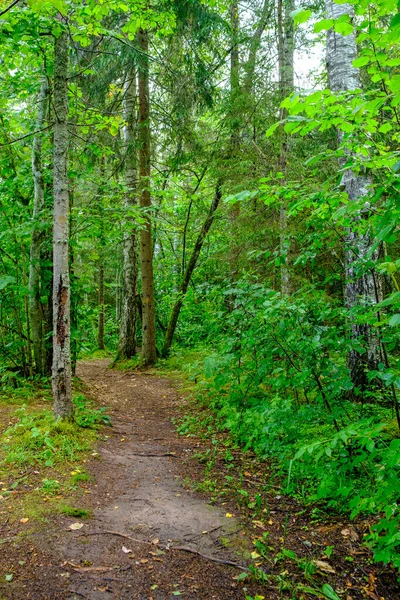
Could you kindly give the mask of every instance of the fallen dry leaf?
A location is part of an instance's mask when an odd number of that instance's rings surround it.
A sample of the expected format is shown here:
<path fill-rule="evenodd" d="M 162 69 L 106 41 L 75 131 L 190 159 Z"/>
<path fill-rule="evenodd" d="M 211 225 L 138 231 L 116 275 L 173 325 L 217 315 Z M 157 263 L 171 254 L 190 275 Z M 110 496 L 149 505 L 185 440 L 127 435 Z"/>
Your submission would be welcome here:
<path fill-rule="evenodd" d="M 336 572 L 334 568 L 328 563 L 324 561 L 318 560 L 313 560 L 314 563 L 320 571 L 327 573 L 335 574 Z"/>
<path fill-rule="evenodd" d="M 351 541 L 355 542 L 356 541 L 359 539 L 359 536 L 354 528 L 354 527 L 351 526 L 342 530 L 341 529 L 341 534 L 345 537 L 349 537 Z"/>
<path fill-rule="evenodd" d="M 19 520 L 21 521 L 19 522 L 24 524 L 28 522 L 29 520 L 29 518 L 22 518 Z"/>
<path fill-rule="evenodd" d="M 363 587 L 364 592 L 368 597 L 373 599 L 374 600 L 380 600 L 379 596 L 374 592 L 370 590 L 366 589 L 368 588 Z"/>
<path fill-rule="evenodd" d="M 81 529 L 84 525 L 83 523 L 72 523 L 68 528 L 68 529 L 73 531 Z"/>
<path fill-rule="evenodd" d="M 158 538 L 154 538 L 151 543 L 154 545 L 157 545 L 159 543 L 159 539 Z"/>
<path fill-rule="evenodd" d="M 262 522 L 258 520 L 255 520 L 251 522 L 257 527 L 261 529 L 266 530 L 266 528 Z"/>

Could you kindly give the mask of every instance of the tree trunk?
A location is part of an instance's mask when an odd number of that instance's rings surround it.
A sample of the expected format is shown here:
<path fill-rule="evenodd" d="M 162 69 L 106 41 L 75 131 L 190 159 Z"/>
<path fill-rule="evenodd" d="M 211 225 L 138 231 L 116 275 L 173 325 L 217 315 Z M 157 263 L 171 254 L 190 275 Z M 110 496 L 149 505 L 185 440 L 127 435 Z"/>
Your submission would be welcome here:
<path fill-rule="evenodd" d="M 104 335 L 104 263 L 102 259 L 99 268 L 99 280 L 98 303 L 98 307 L 99 311 L 98 318 L 98 350 L 105 350 Z"/>
<path fill-rule="evenodd" d="M 54 401 L 54 412 L 56 418 L 69 419 L 73 418 L 73 411 L 71 379 L 70 332 L 70 291 L 68 250 L 69 244 L 69 197 L 67 167 L 68 157 L 68 103 L 67 82 L 69 46 L 68 34 L 65 25 L 65 19 L 59 16 L 63 29 L 62 33 L 55 39 L 54 52 L 54 110 L 55 114 L 54 131 L 54 223 L 53 246 L 53 352 L 52 385 Z"/>
<path fill-rule="evenodd" d="M 132 225 L 132 230 L 124 233 L 124 254 L 121 317 L 118 354 L 119 358 L 128 359 L 136 354 L 136 333 L 137 311 L 136 301 L 138 272 L 137 235 L 132 217 L 129 213 L 125 223 Z M 123 107 L 125 124 L 124 131 L 125 173 L 126 192 L 124 203 L 126 211 L 137 204 L 137 170 L 136 147 L 136 71 L 132 66 L 127 73 L 124 89 L 124 103 Z"/>
<path fill-rule="evenodd" d="M 353 218 L 351 227 L 347 231 L 345 239 L 345 301 L 349 310 L 363 306 L 367 307 L 376 303 L 379 299 L 375 285 L 373 272 L 367 267 L 368 261 L 377 259 L 377 252 L 370 256 L 372 241 L 368 226 L 364 226 L 369 213 L 367 201 L 364 208 Z M 352 91 L 361 87 L 359 72 L 352 64 L 357 57 L 355 34 L 343 36 L 330 29 L 327 36 L 327 65 L 330 89 L 334 92 Z M 351 377 L 354 387 L 361 392 L 368 387 L 367 370 L 377 370 L 382 358 L 379 340 L 374 328 L 367 323 L 358 324 L 352 315 L 351 336 L 362 343 L 366 352 L 362 354 L 353 349 L 349 352 L 348 361 Z M 343 174 L 342 185 L 347 193 L 350 202 L 359 201 L 368 195 L 372 181 L 370 175 L 363 173 L 356 173 L 348 169 Z M 348 4 L 336 4 L 331 0 L 326 0 L 327 17 L 335 19 L 347 14 L 353 17 L 353 7 Z M 350 152 L 346 152 L 339 160 L 339 165 L 343 168 L 349 158 Z M 343 134 L 339 132 L 339 145 L 343 140 Z"/>
<path fill-rule="evenodd" d="M 162 351 L 162 356 L 167 356 L 170 350 L 179 316 L 183 303 L 193 272 L 195 268 L 204 242 L 213 222 L 215 214 L 221 199 L 221 183 L 217 182 L 215 194 L 213 199 L 206 219 L 198 236 L 190 258 L 183 276 L 178 297 L 173 307 L 170 319 L 165 337 L 164 344 Z"/>
<path fill-rule="evenodd" d="M 43 310 L 41 302 L 41 259 L 43 238 L 44 184 L 42 160 L 42 133 L 37 133 L 34 138 L 32 153 L 32 171 L 34 183 L 33 226 L 30 251 L 29 288 L 29 310 L 32 342 L 36 374 L 45 375 L 47 371 L 46 364 L 44 336 Z M 40 132 L 44 124 L 48 97 L 48 80 L 44 77 L 40 88 L 36 126 L 36 131 Z"/>
<path fill-rule="evenodd" d="M 294 88 L 294 28 L 293 19 L 290 14 L 294 9 L 294 0 L 289 0 L 283 5 L 283 0 L 278 0 L 278 52 L 279 74 L 279 88 L 281 100 L 292 93 Z M 287 234 L 287 227 L 288 223 L 287 214 L 287 205 L 284 197 L 281 201 L 279 219 L 281 266 L 280 265 L 281 283 L 281 293 L 285 296 L 289 295 L 290 291 L 290 277 L 288 265 L 290 246 L 290 239 Z M 280 145 L 279 170 L 283 174 L 282 185 L 285 184 L 287 169 L 287 149 L 288 141 L 283 123 L 280 129 Z M 287 115 L 286 109 L 281 109 L 281 120 L 285 119 Z"/>
<path fill-rule="evenodd" d="M 148 33 L 141 28 L 138 33 L 138 37 L 142 53 L 140 57 L 139 72 L 139 132 L 140 152 L 140 206 L 143 211 L 146 222 L 140 233 L 140 254 L 143 310 L 142 327 L 142 358 L 144 365 L 151 365 L 156 363 L 155 311 L 152 241 L 152 234 L 150 213 L 148 209 L 151 207 L 150 186 L 150 135 L 149 86 L 148 34 Z"/>
<path fill-rule="evenodd" d="M 105 261 L 105 243 L 104 220 L 103 200 L 104 192 L 104 188 L 106 181 L 106 165 L 104 156 L 101 156 L 100 171 L 101 189 L 99 195 L 99 225 L 100 229 L 99 236 L 99 267 L 98 272 L 99 276 L 98 285 L 98 326 L 97 345 L 99 350 L 105 350 L 104 333 L 105 316 L 104 309 L 104 283 Z"/>

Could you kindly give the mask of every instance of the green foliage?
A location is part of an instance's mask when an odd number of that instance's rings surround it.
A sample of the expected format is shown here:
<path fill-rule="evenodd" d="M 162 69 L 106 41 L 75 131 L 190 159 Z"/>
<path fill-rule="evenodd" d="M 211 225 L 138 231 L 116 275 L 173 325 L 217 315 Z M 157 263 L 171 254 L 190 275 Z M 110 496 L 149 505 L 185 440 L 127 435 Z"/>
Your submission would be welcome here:
<path fill-rule="evenodd" d="M 75 412 L 74 414 L 77 425 L 84 428 L 97 428 L 101 425 L 110 424 L 110 418 L 107 414 L 107 407 L 102 407 L 98 408 L 94 406 L 94 403 L 81 394 L 74 397 Z"/>
<path fill-rule="evenodd" d="M 39 412 L 30 412 L 23 406 L 18 412 L 19 420 L 16 424 L 11 426 L 4 432 L 2 442 L 3 460 L 6 464 L 21 465 L 43 464 L 49 466 L 75 461 L 81 453 L 89 450 L 96 434 L 87 430 L 74 423 L 55 421 L 53 414 L 48 410 L 43 410 Z"/>
<path fill-rule="evenodd" d="M 353 386 L 344 360 L 350 342 L 347 337 L 343 309 L 315 290 L 301 291 L 287 299 L 259 284 L 243 283 L 226 292 L 235 298 L 233 307 L 223 320 L 224 334 L 223 345 L 204 361 L 204 374 L 198 386 L 201 397 L 209 399 L 217 415 L 218 428 L 229 430 L 232 437 L 246 448 L 254 449 L 260 455 L 274 459 L 281 470 L 285 492 L 299 495 L 309 502 L 321 503 L 336 511 L 348 511 L 353 518 L 360 514 L 385 515 L 373 528 L 368 540 L 374 548 L 375 558 L 399 567 L 398 557 L 400 516 L 397 505 L 400 462 L 400 439 L 391 437 L 395 434 L 392 411 L 386 407 L 385 391 L 376 389 L 374 403 L 360 404 L 346 399 Z M 180 433 L 187 434 L 197 428 L 193 420 L 183 419 L 179 427 Z"/>

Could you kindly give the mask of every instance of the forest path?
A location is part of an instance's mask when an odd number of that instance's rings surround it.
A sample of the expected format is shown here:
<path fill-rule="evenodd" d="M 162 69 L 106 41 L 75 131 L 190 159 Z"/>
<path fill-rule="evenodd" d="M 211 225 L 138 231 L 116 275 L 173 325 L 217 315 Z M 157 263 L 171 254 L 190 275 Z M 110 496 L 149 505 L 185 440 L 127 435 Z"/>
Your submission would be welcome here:
<path fill-rule="evenodd" d="M 185 546 L 210 557 L 244 564 L 243 560 L 221 544 L 220 538 L 230 539 L 240 536 L 238 523 L 184 487 L 182 480 L 190 474 L 184 460 L 196 446 L 194 439 L 178 436 L 171 422 L 171 417 L 178 414 L 180 398 L 170 382 L 152 374 L 121 372 L 109 369 L 106 359 L 79 362 L 78 375 L 86 382 L 90 393 L 100 404 L 108 407 L 113 426 L 104 432 L 109 436 L 99 447 L 100 460 L 93 460 L 88 468 L 93 478 L 93 485 L 89 486 L 87 497 L 94 516 L 89 520 L 61 517 L 62 525 L 59 531 L 48 533 L 39 542 L 42 549 L 52 547 L 52 568 L 36 587 L 28 585 L 27 598 L 50 598 L 102 600 L 106 598 L 163 600 L 180 596 L 190 599 L 244 599 L 243 585 L 235 579 L 242 571 L 184 551 L 170 550 L 172 546 Z M 77 520 L 84 524 L 78 531 L 68 531 L 68 526 Z M 47 595 L 42 590 L 50 584 L 48 578 L 52 579 L 53 591 Z M 117 536 L 115 531 L 129 537 Z"/>

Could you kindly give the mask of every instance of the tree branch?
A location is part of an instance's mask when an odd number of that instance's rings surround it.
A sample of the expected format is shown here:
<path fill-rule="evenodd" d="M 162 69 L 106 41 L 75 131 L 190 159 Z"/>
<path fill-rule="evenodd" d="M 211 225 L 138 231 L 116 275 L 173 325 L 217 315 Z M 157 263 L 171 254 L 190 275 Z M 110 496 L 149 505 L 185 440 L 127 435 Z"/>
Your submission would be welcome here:
<path fill-rule="evenodd" d="M 19 0 L 14 0 L 8 7 L 1 12 L 0 13 L 0 17 L 7 13 L 10 10 L 17 4 L 21 1 Z"/>

